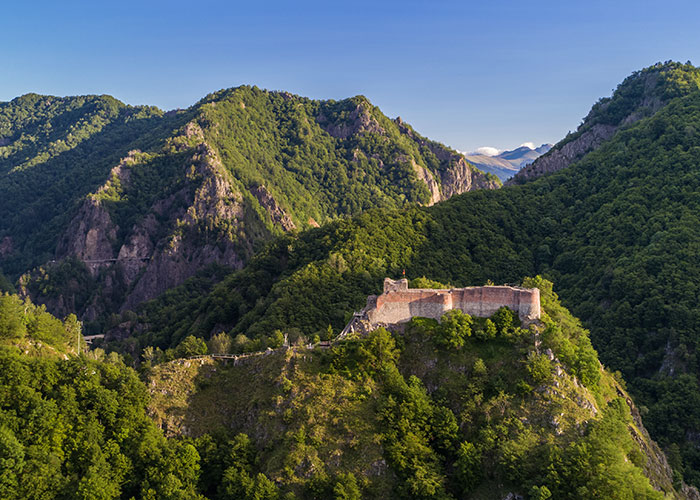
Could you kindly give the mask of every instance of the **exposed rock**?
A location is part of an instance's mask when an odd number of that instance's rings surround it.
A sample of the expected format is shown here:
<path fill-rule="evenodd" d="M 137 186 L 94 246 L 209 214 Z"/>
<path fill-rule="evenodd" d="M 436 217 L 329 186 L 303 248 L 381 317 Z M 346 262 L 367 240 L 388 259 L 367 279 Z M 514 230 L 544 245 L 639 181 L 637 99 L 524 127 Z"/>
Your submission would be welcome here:
<path fill-rule="evenodd" d="M 664 352 L 664 357 L 659 372 L 664 375 L 671 376 L 671 377 L 678 372 L 684 372 L 686 368 L 681 356 L 679 356 L 675 349 L 671 345 L 670 339 L 666 344 Z"/>
<path fill-rule="evenodd" d="M 440 199 L 436 200 L 435 191 L 426 175 L 416 171 L 419 178 L 425 182 L 431 193 L 431 204 L 474 189 L 495 189 L 500 186 L 499 182 L 490 178 L 467 162 L 463 155 L 446 147 L 441 144 L 421 137 L 416 133 L 398 117 L 395 121 L 399 128 L 400 132 L 411 138 L 423 147 L 429 149 L 441 163 L 439 171 L 440 181 Z M 432 173 L 428 171 L 433 180 Z"/>
<path fill-rule="evenodd" d="M 546 154 L 540 157 L 531 164 L 522 168 L 507 184 L 511 184 L 528 180 L 563 169 L 582 157 L 589 152 L 597 148 L 604 142 L 611 138 L 619 127 L 608 125 L 596 124 L 577 138 L 565 144 L 560 148 L 556 148 L 551 150 Z"/>
<path fill-rule="evenodd" d="M 149 214 L 140 224 L 136 225 L 134 229 L 120 249 L 116 260 L 121 264 L 123 275 L 127 284 L 131 284 L 136 278 L 141 270 L 146 264 L 146 260 L 151 258 L 154 248 L 154 243 L 151 236 L 155 235 L 158 228 L 158 224 L 153 214 Z"/>
<path fill-rule="evenodd" d="M 331 123 L 327 117 L 322 113 L 317 116 L 317 121 L 326 132 L 335 138 L 344 139 L 356 134 L 368 132 L 384 134 L 385 132 L 376 119 L 371 114 L 367 108 L 361 104 L 357 104 L 355 108 L 350 114 L 346 121 L 338 123 Z"/>
<path fill-rule="evenodd" d="M 270 216 L 274 223 L 281 226 L 286 232 L 297 228 L 296 226 L 289 216 L 280 206 L 264 185 L 260 185 L 251 189 L 250 191 Z"/>
<path fill-rule="evenodd" d="M 445 170 L 440 172 L 442 189 L 444 199 L 476 189 L 495 189 L 499 187 L 498 181 L 489 179 L 482 173 L 473 169 L 460 154 L 453 163 Z"/>
<path fill-rule="evenodd" d="M 430 201 L 428 203 L 429 206 L 441 201 L 442 197 L 438 183 L 435 180 L 431 172 L 427 169 L 419 165 L 412 159 L 412 166 L 418 178 L 426 184 L 431 195 Z"/>
<path fill-rule="evenodd" d="M 57 260 L 70 256 L 75 256 L 84 261 L 93 261 L 94 265 L 87 265 L 94 275 L 99 267 L 99 262 L 115 258 L 112 245 L 116 238 L 118 228 L 114 225 L 108 212 L 99 200 L 94 197 L 88 197 L 81 207 L 78 213 L 73 219 L 57 245 L 56 256 Z"/>
<path fill-rule="evenodd" d="M 512 178 L 505 184 L 518 184 L 565 168 L 600 146 L 614 135 L 618 130 L 654 113 L 666 104 L 659 94 L 658 89 L 660 74 L 652 71 L 638 77 L 631 77 L 620 86 L 630 85 L 629 79 L 642 78 L 641 83 L 643 89 L 631 112 L 614 124 L 597 122 L 607 111 L 615 98 L 605 99 L 593 107 L 577 130 L 578 137 L 571 140 L 565 139 L 555 146 L 546 154 L 538 158 L 531 164 L 524 167 Z M 619 87 L 616 93 L 620 91 Z"/>
<path fill-rule="evenodd" d="M 101 202 L 100 195 L 109 190 L 115 182 L 125 185 L 130 182 L 131 176 L 129 165 L 133 163 L 134 157 L 139 151 L 129 151 L 127 156 L 116 166 L 111 170 L 109 180 L 98 189 L 95 195 L 88 196 L 77 214 L 73 219 L 57 244 L 56 255 L 57 260 L 70 256 L 74 256 L 85 262 L 93 275 L 108 261 L 115 259 L 113 245 L 116 240 L 118 228 L 112 221 L 109 213 Z"/>
<path fill-rule="evenodd" d="M 5 236 L 0 242 L 0 258 L 4 257 L 11 254 L 14 250 L 14 245 L 13 240 L 10 236 Z"/>
<path fill-rule="evenodd" d="M 629 407 L 634 425 L 630 426 L 631 435 L 647 458 L 647 460 L 643 467 L 645 473 L 649 478 L 651 483 L 657 490 L 666 491 L 673 491 L 673 471 L 669 464 L 665 455 L 656 443 L 652 440 L 643 424 L 641 416 L 637 408 L 629 396 L 618 386 L 616 389 L 619 396 L 624 398 Z M 700 499 L 700 492 L 695 488 L 682 483 L 680 494 L 680 498 L 695 499 Z"/>
<path fill-rule="evenodd" d="M 84 320 L 91 320 L 116 307 L 122 311 L 133 308 L 142 302 L 153 298 L 170 288 L 178 285 L 207 265 L 217 263 L 236 268 L 242 267 L 244 258 L 253 251 L 250 243 L 237 241 L 235 228 L 245 215 L 243 196 L 232 185 L 224 168 L 214 151 L 204 142 L 186 148 L 192 151 L 192 169 L 187 177 L 188 184 L 166 197 L 155 201 L 146 215 L 125 234 L 121 246 L 115 249 L 119 230 L 98 196 L 110 188 L 111 183 L 117 181 L 123 185 L 131 181 L 130 169 L 137 151 L 132 152 L 113 169 L 109 180 L 93 195 L 87 197 L 61 239 L 56 252 L 57 261 L 72 255 L 86 263 L 97 283 L 96 293 L 81 310 L 76 310 L 72 297 L 33 298 L 45 303 L 50 310 L 59 314 L 74 311 Z M 267 203 L 266 208 L 279 218 L 282 225 L 291 223 L 272 197 L 261 191 L 260 197 Z M 183 136 L 190 138 L 202 137 L 201 128 L 195 123 L 189 123 L 184 129 Z"/>
<path fill-rule="evenodd" d="M 169 288 L 176 286 L 195 274 L 201 268 L 213 263 L 225 264 L 233 268 L 241 268 L 245 259 L 240 254 L 240 248 L 227 233 L 230 224 L 242 219 L 244 215 L 243 200 L 241 194 L 233 188 L 214 152 L 204 143 L 197 148 L 196 175 L 202 180 L 189 207 L 175 225 L 184 229 L 173 234 L 155 250 L 122 306 L 122 310 L 132 309 L 141 302 L 155 297 Z M 140 256 L 146 256 L 150 247 L 147 238 L 147 228 L 142 224 L 143 231 L 136 230 L 125 250 L 125 254 L 131 251 Z M 161 200 L 153 207 L 154 212 L 165 211 L 169 200 Z M 219 235 L 215 238 L 197 237 L 204 234 Z M 132 272 L 138 261 L 132 264 Z M 145 224 L 150 223 L 147 217 Z"/>
<path fill-rule="evenodd" d="M 185 125 L 183 133 L 185 137 L 190 138 L 195 138 L 202 142 L 204 141 L 204 135 L 202 130 L 200 126 L 196 122 L 190 121 Z"/>

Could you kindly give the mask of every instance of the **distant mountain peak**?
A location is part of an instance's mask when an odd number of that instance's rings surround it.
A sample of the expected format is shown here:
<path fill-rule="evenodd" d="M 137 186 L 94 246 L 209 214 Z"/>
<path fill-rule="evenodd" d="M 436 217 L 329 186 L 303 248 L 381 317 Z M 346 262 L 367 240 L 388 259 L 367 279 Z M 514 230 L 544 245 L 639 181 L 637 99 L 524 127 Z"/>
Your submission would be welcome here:
<path fill-rule="evenodd" d="M 489 146 L 480 147 L 472 153 L 468 153 L 465 155 L 467 159 L 481 170 L 494 174 L 504 181 L 516 174 L 523 167 L 531 163 L 540 156 L 551 149 L 552 144 L 548 143 L 543 144 L 538 147 L 531 141 L 521 143 L 523 144 L 512 150 L 502 150 Z"/>

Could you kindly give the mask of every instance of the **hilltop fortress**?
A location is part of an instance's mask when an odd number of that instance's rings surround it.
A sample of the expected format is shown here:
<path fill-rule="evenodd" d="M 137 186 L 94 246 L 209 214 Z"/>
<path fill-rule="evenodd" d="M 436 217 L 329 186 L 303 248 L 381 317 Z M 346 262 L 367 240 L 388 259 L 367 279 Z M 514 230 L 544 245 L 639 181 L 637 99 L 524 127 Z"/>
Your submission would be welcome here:
<path fill-rule="evenodd" d="M 518 313 L 520 320 L 525 324 L 540 319 L 540 298 L 539 289 L 535 288 L 530 289 L 510 286 L 489 286 L 443 289 L 409 289 L 407 279 L 393 280 L 385 277 L 383 293 L 378 296 L 374 295 L 368 296 L 366 308 L 354 315 L 339 337 L 342 338 L 353 332 L 364 333 L 381 326 L 389 327 L 410 321 L 415 316 L 431 318 L 439 320 L 444 313 L 453 309 L 458 309 L 472 316 L 481 317 L 489 317 L 500 308 L 505 306 Z"/>

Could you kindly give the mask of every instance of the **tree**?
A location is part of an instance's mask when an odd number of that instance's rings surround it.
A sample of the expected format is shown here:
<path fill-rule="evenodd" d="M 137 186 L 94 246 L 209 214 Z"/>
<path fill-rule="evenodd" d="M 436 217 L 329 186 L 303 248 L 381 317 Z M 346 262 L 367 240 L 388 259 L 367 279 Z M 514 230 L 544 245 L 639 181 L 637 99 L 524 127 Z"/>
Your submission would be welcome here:
<path fill-rule="evenodd" d="M 529 354 L 527 362 L 527 369 L 533 381 L 538 384 L 546 382 L 550 380 L 552 376 L 552 369 L 550 359 L 544 354 L 537 354 L 533 352 Z"/>
<path fill-rule="evenodd" d="M 17 296 L 6 294 L 0 295 L 0 338 L 20 338 L 26 336 L 26 324 L 25 305 Z"/>
<path fill-rule="evenodd" d="M 232 340 L 230 336 L 224 332 L 216 334 L 209 340 L 208 345 L 209 352 L 213 354 L 227 354 L 231 352 Z"/>
<path fill-rule="evenodd" d="M 465 441 L 460 444 L 457 454 L 457 458 L 455 466 L 457 477 L 462 488 L 465 493 L 471 491 L 477 485 L 481 478 L 482 472 L 481 453 L 475 445 L 467 441 Z"/>
<path fill-rule="evenodd" d="M 458 309 L 452 309 L 442 316 L 437 338 L 439 343 L 445 346 L 458 349 L 464 346 L 466 339 L 472 334 L 471 327 L 473 321 L 470 315 L 464 313 Z"/>
<path fill-rule="evenodd" d="M 203 339 L 190 335 L 183 340 L 175 349 L 175 357 L 180 358 L 207 354 L 208 351 L 206 343 Z"/>
<path fill-rule="evenodd" d="M 334 500 L 362 500 L 361 492 L 354 474 L 350 473 L 341 473 L 337 476 L 333 491 L 333 496 Z"/>

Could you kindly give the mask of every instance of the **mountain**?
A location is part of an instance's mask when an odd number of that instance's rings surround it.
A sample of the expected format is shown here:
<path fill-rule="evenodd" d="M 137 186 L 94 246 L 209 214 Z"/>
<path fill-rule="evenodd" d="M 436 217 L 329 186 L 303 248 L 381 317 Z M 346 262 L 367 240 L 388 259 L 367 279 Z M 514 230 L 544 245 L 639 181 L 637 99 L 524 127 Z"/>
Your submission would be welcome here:
<path fill-rule="evenodd" d="M 700 216 L 700 91 L 683 87 L 698 70 L 676 63 L 651 67 L 632 76 L 665 75 L 651 93 L 668 97 L 645 109 L 649 116 L 628 122 L 567 167 L 518 185 L 451 196 L 482 179 L 459 154 L 422 138 L 400 119 L 388 120 L 362 98 L 322 103 L 246 87 L 213 94 L 188 110 L 164 113 L 152 108 L 131 108 L 104 96 L 60 99 L 28 96 L 1 108 L 15 125 L 2 128 L 6 171 L 0 184 L 16 204 L 8 202 L 2 244 L 13 278 L 36 259 L 54 260 L 21 275 L 18 288 L 58 309 L 105 317 L 106 347 L 77 356 L 70 345 L 83 346 L 75 316 L 62 322 L 24 298 L 0 295 L 0 498 L 387 498 L 699 498 L 684 482 L 700 485 L 700 365 L 697 358 Z M 337 333 L 381 286 L 384 277 L 406 275 L 419 288 L 514 282 L 541 289 L 543 322 L 524 329 L 506 308 L 487 319 L 454 314 L 437 321 L 415 318 L 403 333 L 378 329 L 366 336 L 334 342 Z M 627 106 L 608 104 L 598 117 L 629 116 Z M 168 289 L 151 301 L 140 302 L 160 287 Z M 138 285 L 146 275 L 155 288 Z M 54 215 L 51 205 L 68 211 Z"/>
<path fill-rule="evenodd" d="M 325 338 L 329 329 L 337 333 L 364 304 L 367 295 L 379 292 L 384 276 L 429 277 L 458 286 L 519 282 L 526 276 L 541 274 L 552 278 L 565 305 L 583 320 L 604 364 L 624 374 L 633 397 L 639 402 L 652 437 L 669 453 L 674 469 L 692 484 L 700 484 L 700 468 L 696 436 L 700 431 L 700 401 L 697 319 L 700 315 L 697 299 L 700 271 L 695 252 L 700 242 L 700 135 L 700 91 L 673 98 L 651 116 L 628 125 L 569 167 L 526 183 L 494 191 L 474 191 L 430 207 L 413 207 L 402 210 L 372 210 L 352 219 L 336 221 L 298 235 L 286 235 L 255 256 L 243 270 L 226 276 L 218 285 L 201 276 L 147 304 L 135 313 L 115 320 L 111 338 L 132 337 L 121 348 L 136 355 L 147 345 L 173 349 L 189 334 L 207 338 L 222 331 L 234 338 L 240 335 L 262 344 L 274 342 L 275 330 Z M 654 88 L 660 96 L 674 91 L 680 78 L 666 81 L 670 89 Z M 660 70 L 657 66 L 638 74 Z"/>
<path fill-rule="evenodd" d="M 154 297 L 212 264 L 240 269 L 264 242 L 285 232 L 300 230 L 375 207 L 398 208 L 415 202 L 428 205 L 472 189 L 499 187 L 498 180 L 475 169 L 457 152 L 421 136 L 399 118 L 391 121 L 362 96 L 340 101 L 315 101 L 282 92 L 268 92 L 250 86 L 214 92 L 188 109 L 165 113 L 153 107 L 130 107 L 106 95 L 61 98 L 31 94 L 0 105 L 0 208 L 7 216 L 0 219 L 0 267 L 12 278 L 20 277 L 19 290 L 62 316 L 74 311 L 82 320 L 95 321 Z"/>
<path fill-rule="evenodd" d="M 506 181 L 514 175 L 525 166 L 531 163 L 536 159 L 550 150 L 552 146 L 551 144 L 544 144 L 536 148 L 530 147 L 529 143 L 523 145 L 513 150 L 507 151 L 491 156 L 484 154 L 476 154 L 474 153 L 465 155 L 466 159 L 482 171 L 495 175 L 502 181 Z"/>
<path fill-rule="evenodd" d="M 553 147 L 549 153 L 518 173 L 510 182 L 519 183 L 562 169 L 580 159 L 587 153 L 594 150 L 621 130 L 644 118 L 652 115 L 667 104 L 672 99 L 689 94 L 700 88 L 700 70 L 689 63 L 683 64 L 671 62 L 657 64 L 634 73 L 625 79 L 617 88 L 611 97 L 601 99 L 595 104 L 574 133 L 570 133 Z"/>

